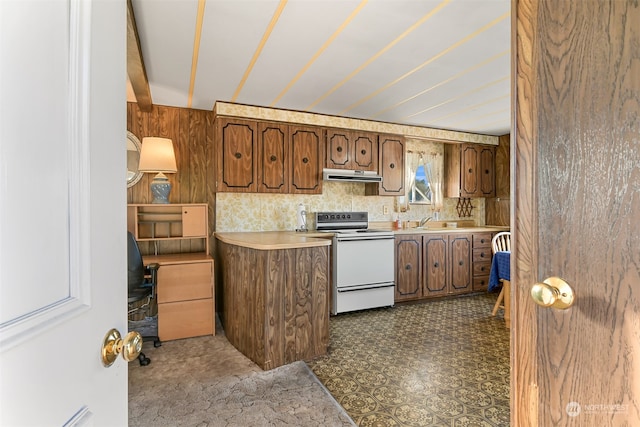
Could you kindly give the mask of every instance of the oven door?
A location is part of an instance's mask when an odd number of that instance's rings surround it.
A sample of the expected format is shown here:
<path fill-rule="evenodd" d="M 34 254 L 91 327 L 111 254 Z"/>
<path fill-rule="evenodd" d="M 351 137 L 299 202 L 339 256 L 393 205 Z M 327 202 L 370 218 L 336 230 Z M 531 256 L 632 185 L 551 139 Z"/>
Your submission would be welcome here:
<path fill-rule="evenodd" d="M 338 289 L 345 288 L 359 288 L 369 286 L 394 284 L 394 236 L 384 237 L 372 237 L 346 238 L 342 239 L 336 235 L 334 243 L 334 284 Z"/>

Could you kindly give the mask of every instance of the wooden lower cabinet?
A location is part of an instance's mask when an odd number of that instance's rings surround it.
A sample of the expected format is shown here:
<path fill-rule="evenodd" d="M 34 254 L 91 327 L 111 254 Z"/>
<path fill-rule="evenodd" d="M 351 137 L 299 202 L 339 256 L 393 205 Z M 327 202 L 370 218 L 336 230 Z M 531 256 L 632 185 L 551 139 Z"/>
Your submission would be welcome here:
<path fill-rule="evenodd" d="M 158 313 L 158 334 L 161 341 L 208 335 L 215 335 L 215 329 L 213 281 L 213 259 L 203 254 L 193 254 L 186 253 L 172 255 L 150 256 L 144 258 L 145 263 L 159 262 L 157 291 Z"/>
<path fill-rule="evenodd" d="M 329 246 L 263 250 L 234 245 L 217 240 L 218 267 L 221 271 L 222 291 L 222 321 L 226 337 L 232 345 L 264 370 L 268 370 L 299 360 L 307 360 L 326 354 L 329 343 L 329 301 L 330 287 Z"/>
<path fill-rule="evenodd" d="M 472 257 L 473 265 L 473 291 L 487 291 L 488 287 L 490 271 L 492 259 L 492 254 L 491 243 L 492 233 L 489 232 L 485 233 L 473 233 L 473 253 Z"/>
<path fill-rule="evenodd" d="M 395 255 L 396 261 L 395 290 L 395 295 L 394 299 L 396 302 L 421 298 L 423 293 L 422 284 L 423 281 L 421 269 L 422 265 L 422 235 L 403 235 L 395 238 Z"/>
<path fill-rule="evenodd" d="M 396 275 L 396 284 L 395 301 L 398 302 L 446 296 L 473 292 L 475 279 L 472 248 L 474 235 L 470 233 L 450 233 L 446 234 L 429 234 L 399 235 L 395 237 Z M 488 284 L 488 272 L 486 278 Z"/>
<path fill-rule="evenodd" d="M 447 295 L 449 291 L 447 276 L 448 276 L 447 262 L 448 256 L 448 236 L 444 235 L 423 235 L 424 269 L 424 297 L 434 297 Z"/>

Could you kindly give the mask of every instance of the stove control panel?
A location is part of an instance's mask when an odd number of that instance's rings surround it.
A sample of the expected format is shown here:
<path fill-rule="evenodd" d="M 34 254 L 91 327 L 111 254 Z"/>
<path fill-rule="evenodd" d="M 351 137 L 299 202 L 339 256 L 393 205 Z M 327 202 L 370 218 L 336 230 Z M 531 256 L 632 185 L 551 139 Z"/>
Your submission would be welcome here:
<path fill-rule="evenodd" d="M 316 228 L 319 230 L 344 229 L 366 229 L 368 226 L 368 212 L 316 212 Z"/>

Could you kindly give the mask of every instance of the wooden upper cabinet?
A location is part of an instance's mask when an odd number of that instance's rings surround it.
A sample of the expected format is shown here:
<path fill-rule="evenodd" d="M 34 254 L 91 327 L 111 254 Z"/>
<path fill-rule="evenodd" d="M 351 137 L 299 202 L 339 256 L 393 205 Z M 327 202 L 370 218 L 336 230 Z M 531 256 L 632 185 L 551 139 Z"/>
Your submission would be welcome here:
<path fill-rule="evenodd" d="M 291 147 L 291 174 L 290 193 L 313 194 L 322 194 L 322 172 L 324 161 L 324 132 L 322 128 L 306 126 L 292 126 L 289 127 Z"/>
<path fill-rule="evenodd" d="M 258 175 L 257 191 L 265 193 L 289 193 L 289 185 L 290 153 L 289 126 L 280 124 L 264 122 L 259 122 L 258 127 L 257 155 L 258 163 L 257 167 Z"/>
<path fill-rule="evenodd" d="M 444 144 L 445 197 L 495 197 L 495 147 L 475 144 Z"/>
<path fill-rule="evenodd" d="M 495 158 L 496 148 L 492 146 L 482 146 L 480 149 L 478 164 L 479 184 L 479 190 L 482 197 L 495 197 L 496 193 L 495 170 Z"/>
<path fill-rule="evenodd" d="M 404 195 L 404 163 L 405 143 L 403 137 L 392 135 L 380 135 L 378 142 L 379 168 L 379 172 L 383 179 L 381 183 L 367 183 L 365 189 L 365 195 Z"/>
<path fill-rule="evenodd" d="M 328 129 L 326 132 L 326 167 L 333 169 L 364 170 L 371 171 L 377 171 L 378 161 L 378 142 L 376 134 L 364 132 L 339 129 Z"/>
<path fill-rule="evenodd" d="M 220 118 L 217 122 L 216 129 L 216 138 L 218 142 L 217 162 L 217 191 L 236 192 L 257 192 L 257 166 L 256 157 L 257 123 L 253 121 L 237 119 Z"/>

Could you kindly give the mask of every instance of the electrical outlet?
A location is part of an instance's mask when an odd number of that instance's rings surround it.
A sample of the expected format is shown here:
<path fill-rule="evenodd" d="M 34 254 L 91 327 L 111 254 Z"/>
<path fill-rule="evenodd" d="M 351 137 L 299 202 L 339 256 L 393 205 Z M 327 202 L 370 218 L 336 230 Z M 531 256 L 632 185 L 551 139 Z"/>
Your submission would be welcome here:
<path fill-rule="evenodd" d="M 384 215 L 388 215 L 389 213 L 389 207 L 385 205 L 383 207 L 383 213 Z"/>

